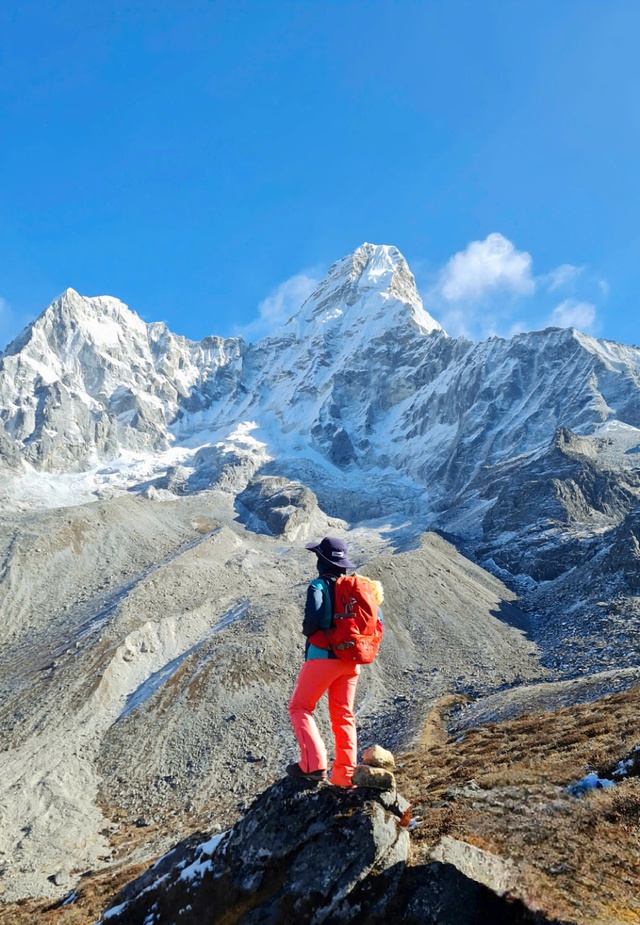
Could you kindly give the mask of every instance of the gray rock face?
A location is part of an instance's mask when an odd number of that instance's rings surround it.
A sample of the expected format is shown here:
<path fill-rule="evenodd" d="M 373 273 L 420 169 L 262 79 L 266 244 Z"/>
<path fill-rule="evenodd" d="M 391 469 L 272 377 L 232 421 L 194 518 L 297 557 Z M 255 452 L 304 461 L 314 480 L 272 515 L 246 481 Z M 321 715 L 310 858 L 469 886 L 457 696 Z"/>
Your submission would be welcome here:
<path fill-rule="evenodd" d="M 543 913 L 529 909 L 522 902 L 511 897 L 503 897 L 489 887 L 466 875 L 449 863 L 435 862 L 408 869 L 399 890 L 400 895 L 394 904 L 387 922 L 400 922 L 404 925 L 495 925 L 576 925 L 570 922 L 547 918 Z M 365 919 L 367 925 L 384 925 L 384 918 Z"/>
<path fill-rule="evenodd" d="M 408 804 L 396 794 L 379 794 L 369 790 L 344 791 L 327 785 L 318 787 L 283 779 L 262 794 L 216 849 L 209 862 L 195 849 L 169 872 L 155 869 L 155 885 L 148 874 L 129 887 L 114 903 L 123 909 L 109 916 L 108 921 L 120 925 L 155 925 L 179 918 L 186 925 L 207 922 L 237 921 L 247 925 L 268 922 L 281 925 L 298 923 L 349 922 L 369 914 L 383 914 L 403 872 L 409 848 L 408 830 L 400 823 Z M 184 876 L 190 868 L 199 868 L 201 875 Z"/>
<path fill-rule="evenodd" d="M 636 508 L 626 516 L 618 528 L 611 533 L 611 544 L 602 557 L 600 568 L 612 578 L 615 574 L 618 578 L 620 591 L 626 591 L 628 596 L 632 597 L 640 595 L 640 510 Z"/>
<path fill-rule="evenodd" d="M 512 459 L 487 469 L 473 482 L 479 496 L 491 500 L 482 521 L 482 533 L 470 545 L 474 557 L 521 591 L 525 609 L 531 612 L 534 636 L 544 649 L 544 664 L 573 676 L 618 665 L 624 667 L 640 664 L 640 652 L 637 515 L 640 504 L 640 470 L 636 467 L 635 436 L 624 430 L 606 435 L 580 435 L 561 427 L 548 446 L 528 460 Z"/>
<path fill-rule="evenodd" d="M 350 922 L 367 925 L 401 922 L 411 925 L 528 925 L 570 925 L 536 912 L 510 894 L 517 875 L 513 862 L 445 835 L 434 851 L 434 863 L 406 866 L 409 846 L 408 805 L 400 795 L 365 789 L 347 792 L 333 788 L 283 780 L 268 788 L 230 832 L 204 842 L 192 837 L 174 848 L 136 880 L 122 890 L 100 922 L 118 925 L 163 925 L 173 921 L 193 925 L 222 923 L 288 925 Z"/>
<path fill-rule="evenodd" d="M 514 574 L 527 574 L 540 581 L 552 580 L 573 567 L 591 558 L 596 550 L 583 541 L 585 528 L 595 533 L 603 528 L 616 526 L 640 504 L 640 470 L 616 465 L 605 453 L 601 459 L 593 450 L 598 441 L 579 437 L 563 427 L 558 430 L 550 446 L 527 465 L 514 461 L 508 461 L 491 469 L 476 480 L 479 493 L 494 500 L 482 521 L 483 543 L 476 548 L 479 558 L 491 555 L 498 566 Z M 582 533 L 580 542 L 564 542 L 561 550 L 557 542 L 550 541 L 550 531 L 555 529 Z M 501 536 L 509 540 L 502 545 Z"/>
<path fill-rule="evenodd" d="M 287 536 L 294 538 L 303 530 L 307 529 L 310 521 L 319 511 L 317 499 L 313 492 L 298 483 L 293 483 L 288 480 L 271 476 L 262 476 L 253 480 L 237 497 L 237 505 L 248 513 L 247 523 L 259 533 L 261 524 L 264 530 L 275 536 Z"/>

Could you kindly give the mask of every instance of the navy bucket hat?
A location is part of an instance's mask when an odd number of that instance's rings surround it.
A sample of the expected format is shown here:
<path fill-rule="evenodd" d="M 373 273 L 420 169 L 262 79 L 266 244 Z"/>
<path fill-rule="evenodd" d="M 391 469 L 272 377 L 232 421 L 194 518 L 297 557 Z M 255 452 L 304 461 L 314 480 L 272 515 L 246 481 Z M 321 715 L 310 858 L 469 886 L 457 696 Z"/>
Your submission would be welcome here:
<path fill-rule="evenodd" d="M 338 538 L 326 537 L 318 544 L 314 543 L 306 544 L 305 548 L 316 553 L 321 558 L 332 565 L 342 568 L 349 569 L 354 569 L 357 567 L 348 559 L 346 542 Z"/>

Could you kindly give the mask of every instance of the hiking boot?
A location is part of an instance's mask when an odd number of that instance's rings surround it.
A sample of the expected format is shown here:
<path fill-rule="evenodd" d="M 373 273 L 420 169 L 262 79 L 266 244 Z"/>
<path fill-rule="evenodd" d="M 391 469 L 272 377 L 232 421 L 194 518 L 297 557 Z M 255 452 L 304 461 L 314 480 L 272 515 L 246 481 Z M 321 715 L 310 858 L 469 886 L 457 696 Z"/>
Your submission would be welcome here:
<path fill-rule="evenodd" d="M 310 772 L 304 772 L 298 763 L 287 765 L 286 769 L 286 773 L 294 779 L 307 780 L 318 782 L 326 779 L 327 774 L 325 770 L 318 770 Z"/>

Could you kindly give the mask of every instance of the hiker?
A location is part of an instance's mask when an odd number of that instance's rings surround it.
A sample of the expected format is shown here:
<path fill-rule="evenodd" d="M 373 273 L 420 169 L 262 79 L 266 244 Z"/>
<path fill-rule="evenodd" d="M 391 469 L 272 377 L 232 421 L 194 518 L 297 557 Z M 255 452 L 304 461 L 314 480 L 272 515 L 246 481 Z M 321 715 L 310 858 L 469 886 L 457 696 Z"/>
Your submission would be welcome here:
<path fill-rule="evenodd" d="M 353 708 L 361 665 L 352 661 L 343 661 L 328 645 L 326 631 L 334 627 L 336 581 L 356 566 L 348 559 L 346 543 L 341 539 L 326 537 L 318 544 L 310 543 L 305 546 L 317 556 L 318 577 L 311 581 L 308 587 L 302 632 L 306 636 L 305 657 L 289 705 L 290 718 L 300 750 L 300 761 L 287 767 L 287 773 L 292 777 L 319 781 L 327 778 L 327 751 L 313 716 L 313 712 L 323 693 L 328 692 L 329 713 L 335 742 L 335 758 L 331 773 L 331 784 L 347 788 L 352 786 L 351 778 L 357 763 L 357 734 Z M 377 605 L 382 599 L 381 586 L 377 583 L 368 582 L 377 585 L 374 607 L 379 621 L 382 617 Z M 382 635 L 382 624 L 378 622 L 378 632 Z"/>

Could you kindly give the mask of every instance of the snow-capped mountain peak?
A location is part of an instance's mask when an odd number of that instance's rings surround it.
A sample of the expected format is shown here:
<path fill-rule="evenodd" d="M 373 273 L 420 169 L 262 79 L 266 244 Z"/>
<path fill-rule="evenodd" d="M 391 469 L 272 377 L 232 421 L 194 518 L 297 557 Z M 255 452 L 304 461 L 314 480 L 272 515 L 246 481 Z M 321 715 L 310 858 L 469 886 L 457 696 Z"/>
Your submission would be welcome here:
<path fill-rule="evenodd" d="M 255 344 L 210 337 L 197 344 L 173 334 L 162 324 L 147 324 L 115 298 L 87 298 L 67 289 L 9 348 L 0 361 L 0 466 L 16 471 L 21 460 L 40 470 L 58 473 L 75 472 L 135 454 L 144 455 L 145 478 L 131 475 L 132 485 L 166 471 L 165 452 L 199 477 L 181 476 L 187 489 L 225 479 L 246 478 L 268 459 L 277 460 L 282 472 L 304 479 L 313 459 L 313 488 L 320 478 L 343 481 L 347 472 L 357 481 L 384 473 L 384 491 L 395 509 L 426 489 L 434 509 L 472 485 L 483 469 L 509 456 L 537 452 L 548 446 L 558 426 L 588 434 L 612 417 L 632 427 L 640 427 L 637 404 L 640 375 L 639 350 L 555 329 L 477 344 L 448 337 L 424 309 L 406 261 L 396 247 L 366 243 L 331 267 L 327 276 L 280 332 Z M 391 497 L 391 470 L 410 482 Z M 248 452 L 243 428 L 250 427 L 261 452 Z"/>
<path fill-rule="evenodd" d="M 88 297 L 82 296 L 72 288 L 68 288 L 49 305 L 40 316 L 25 329 L 6 349 L 4 356 L 14 355 L 28 347 L 32 350 L 46 350 L 47 346 L 52 349 L 63 363 L 69 351 L 73 352 L 86 343 L 93 344 L 97 349 L 115 347 L 122 344 L 130 336 L 147 339 L 147 325 L 121 301 L 109 296 Z"/>
<path fill-rule="evenodd" d="M 333 335 L 346 334 L 351 338 L 357 334 L 362 340 L 371 340 L 409 325 L 424 334 L 442 331 L 441 326 L 425 311 L 412 274 L 402 254 L 393 246 L 364 243 L 351 254 L 334 263 L 330 268 L 327 276 L 285 327 L 284 331 L 303 339 L 330 331 Z"/>
<path fill-rule="evenodd" d="M 65 315 L 70 318 L 74 318 L 97 343 L 116 343 L 121 335 L 121 329 L 135 331 L 145 337 L 147 326 L 138 315 L 119 299 L 109 296 L 84 297 L 70 287 L 52 304 L 53 313 L 59 316 Z"/>

